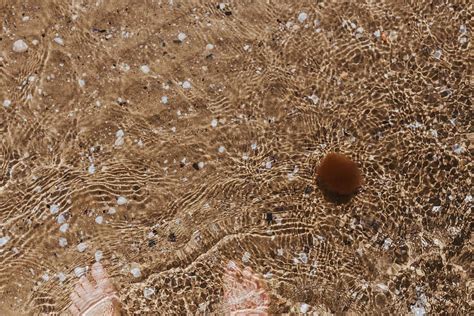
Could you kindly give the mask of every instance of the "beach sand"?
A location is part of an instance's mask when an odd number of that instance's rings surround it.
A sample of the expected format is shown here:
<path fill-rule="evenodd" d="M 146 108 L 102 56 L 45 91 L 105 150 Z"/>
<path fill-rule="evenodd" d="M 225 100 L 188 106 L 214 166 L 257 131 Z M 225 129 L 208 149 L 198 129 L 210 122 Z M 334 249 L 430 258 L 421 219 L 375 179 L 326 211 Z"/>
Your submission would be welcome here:
<path fill-rule="evenodd" d="M 464 1 L 415 1 L 409 5 L 397 0 L 375 1 L 159 1 L 39 1 L 0 1 L 3 26 L 0 40 L 0 315 L 57 314 L 68 310 L 69 296 L 80 275 L 88 272 L 95 261 L 100 261 L 111 275 L 126 314 L 145 315 L 201 314 L 222 312 L 223 272 L 229 259 L 261 273 L 270 292 L 271 313 L 434 314 L 468 314 L 472 307 L 472 212 L 473 137 L 471 18 L 473 8 Z M 363 186 L 350 200 L 340 204 L 325 198 L 316 181 L 317 165 L 328 152 L 341 152 L 357 163 L 363 175 Z"/>

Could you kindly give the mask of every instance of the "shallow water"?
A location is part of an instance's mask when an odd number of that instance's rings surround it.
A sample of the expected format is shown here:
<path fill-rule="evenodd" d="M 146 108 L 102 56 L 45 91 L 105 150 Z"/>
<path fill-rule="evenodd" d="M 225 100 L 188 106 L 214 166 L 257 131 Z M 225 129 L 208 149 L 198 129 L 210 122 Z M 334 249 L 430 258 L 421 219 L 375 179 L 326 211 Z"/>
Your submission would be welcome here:
<path fill-rule="evenodd" d="M 470 308 L 469 270 L 472 256 L 472 158 L 473 142 L 471 6 L 433 1 L 404 5 L 399 1 L 229 1 L 225 6 L 211 1 L 0 1 L 3 20 L 0 65 L 0 206 L 0 314 L 58 314 L 68 309 L 70 295 L 79 275 L 99 259 L 112 276 L 127 314 L 202 314 L 222 311 L 222 274 L 228 259 L 247 265 L 265 276 L 272 302 L 271 313 L 299 312 L 302 304 L 308 304 L 310 312 L 389 314 L 440 312 L 466 314 Z M 344 152 L 359 164 L 364 176 L 364 187 L 348 203 L 336 204 L 324 197 L 315 180 L 315 170 L 321 158 L 330 151 Z M 22 38 L 29 48 L 23 52 L 13 51 L 14 42 Z"/>

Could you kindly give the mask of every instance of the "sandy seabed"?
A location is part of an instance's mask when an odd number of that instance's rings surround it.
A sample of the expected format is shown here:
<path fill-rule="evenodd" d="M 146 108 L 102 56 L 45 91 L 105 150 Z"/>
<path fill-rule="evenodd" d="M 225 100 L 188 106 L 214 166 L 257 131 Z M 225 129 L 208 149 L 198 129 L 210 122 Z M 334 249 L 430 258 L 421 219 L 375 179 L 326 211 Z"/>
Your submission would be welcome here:
<path fill-rule="evenodd" d="M 471 48 L 472 6 L 466 1 L 339 1 L 106 1 L 1 1 L 0 6 L 2 21 L 0 67 L 0 315 L 60 314 L 68 309 L 69 295 L 78 279 L 97 259 L 105 266 L 118 289 L 125 313 L 132 315 L 219 314 L 222 309 L 222 276 L 227 260 L 235 260 L 261 274 L 269 289 L 272 313 L 337 313 L 392 315 L 399 314 L 468 314 L 472 309 L 472 195 L 473 161 L 472 52 Z M 358 163 L 365 181 L 360 191 L 345 204 L 327 200 L 316 183 L 315 171 L 321 158 L 328 152 L 342 152 Z"/>

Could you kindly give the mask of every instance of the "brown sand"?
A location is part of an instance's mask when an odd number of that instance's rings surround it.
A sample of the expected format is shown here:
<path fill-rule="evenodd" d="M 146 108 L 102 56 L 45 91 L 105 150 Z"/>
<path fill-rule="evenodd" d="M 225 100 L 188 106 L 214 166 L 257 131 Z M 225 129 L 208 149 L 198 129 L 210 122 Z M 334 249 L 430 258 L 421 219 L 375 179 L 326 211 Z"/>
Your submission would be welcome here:
<path fill-rule="evenodd" d="M 65 311 L 78 274 L 100 257 L 118 288 L 126 313 L 145 315 L 195 314 L 222 310 L 222 274 L 228 259 L 242 262 L 266 277 L 274 313 L 307 311 L 379 314 L 434 313 L 467 314 L 472 306 L 472 285 L 469 281 L 472 253 L 472 52 L 470 48 L 472 10 L 462 1 L 415 1 L 408 6 L 399 1 L 228 1 L 222 8 L 214 1 L 3 0 L 0 6 L 2 21 L 0 72 L 0 314 L 52 314 Z M 332 150 L 349 155 L 361 166 L 365 185 L 349 202 L 338 205 L 325 200 L 314 179 L 319 159 Z"/>

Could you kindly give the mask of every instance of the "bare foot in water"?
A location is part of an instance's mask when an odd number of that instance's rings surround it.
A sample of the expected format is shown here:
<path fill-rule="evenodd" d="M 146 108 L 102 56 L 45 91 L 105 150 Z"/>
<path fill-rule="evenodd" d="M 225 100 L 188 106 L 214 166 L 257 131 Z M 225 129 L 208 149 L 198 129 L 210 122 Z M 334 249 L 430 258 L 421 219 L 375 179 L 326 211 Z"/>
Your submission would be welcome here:
<path fill-rule="evenodd" d="M 242 269 L 238 268 L 234 262 L 230 261 L 225 271 L 224 278 L 224 299 L 226 315 L 237 316 L 264 315 L 268 315 L 267 311 L 270 303 L 270 298 L 265 289 L 263 280 L 249 267 Z"/>
<path fill-rule="evenodd" d="M 105 316 L 120 315 L 120 304 L 115 289 L 110 281 L 106 272 L 100 263 L 96 262 L 92 267 L 92 276 L 94 280 L 92 282 L 85 276 L 81 277 L 78 284 L 76 284 L 74 292 L 70 296 L 72 302 L 69 310 L 73 315 L 90 316 Z"/>
<path fill-rule="evenodd" d="M 264 287 L 264 283 L 261 278 L 248 267 L 243 269 L 238 268 L 234 262 L 230 261 L 225 271 L 224 280 L 224 298 L 226 315 L 237 316 L 264 315 L 268 315 L 267 310 L 270 303 L 270 299 Z M 96 262 L 92 267 L 92 276 L 94 280 L 92 283 L 85 275 L 81 277 L 73 292 L 70 296 L 72 301 L 69 311 L 74 315 L 89 316 L 116 316 L 120 315 L 120 303 L 116 294 L 116 290 L 110 281 L 106 272 L 100 263 Z"/>

